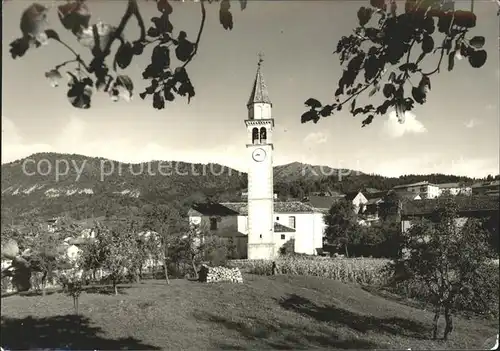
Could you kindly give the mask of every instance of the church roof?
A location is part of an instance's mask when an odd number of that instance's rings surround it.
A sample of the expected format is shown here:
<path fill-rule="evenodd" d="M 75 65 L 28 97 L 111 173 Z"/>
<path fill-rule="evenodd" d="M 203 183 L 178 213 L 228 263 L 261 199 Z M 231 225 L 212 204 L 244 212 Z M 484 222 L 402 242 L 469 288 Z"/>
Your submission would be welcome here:
<path fill-rule="evenodd" d="M 236 215 L 244 216 L 248 215 L 247 202 L 227 202 L 223 203 L 197 203 L 192 206 L 188 213 L 189 216 L 238 216 Z M 314 208 L 309 205 L 298 201 L 288 202 L 274 201 L 274 214 L 287 213 L 312 213 L 317 212 Z"/>
<path fill-rule="evenodd" d="M 274 225 L 274 232 L 277 233 L 294 232 L 295 232 L 295 229 L 289 227 L 277 222 L 275 222 Z"/>
<path fill-rule="evenodd" d="M 254 82 L 251 94 L 248 101 L 247 106 L 256 103 L 266 103 L 271 104 L 271 100 L 270 100 L 267 86 L 265 83 L 261 70 L 261 64 L 262 60 L 259 60 L 258 68 Z"/>

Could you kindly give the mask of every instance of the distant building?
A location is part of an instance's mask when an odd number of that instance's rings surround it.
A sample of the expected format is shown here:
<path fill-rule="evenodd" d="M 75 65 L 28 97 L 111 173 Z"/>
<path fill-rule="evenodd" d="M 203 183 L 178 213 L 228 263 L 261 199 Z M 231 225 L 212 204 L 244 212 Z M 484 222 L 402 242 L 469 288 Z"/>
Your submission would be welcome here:
<path fill-rule="evenodd" d="M 472 194 L 475 195 L 486 195 L 497 196 L 500 192 L 500 180 L 496 180 L 494 181 L 490 181 L 480 182 L 476 183 L 471 186 Z"/>
<path fill-rule="evenodd" d="M 345 199 L 353 204 L 356 213 L 361 213 L 365 211 L 366 205 L 368 203 L 368 199 L 360 192 L 362 191 L 353 191 L 355 192 L 350 192 L 345 195 Z"/>
<path fill-rule="evenodd" d="M 460 183 L 454 182 L 456 183 L 448 183 L 438 184 L 440 196 L 446 193 L 453 196 L 462 195 L 468 196 L 472 195 L 472 187 L 464 185 Z"/>
<path fill-rule="evenodd" d="M 431 199 L 439 197 L 440 193 L 439 186 L 435 184 L 430 183 L 427 181 L 421 181 L 423 182 L 413 183 L 414 184 L 401 185 L 393 187 L 393 190 L 398 193 L 403 192 L 408 192 L 415 193 L 419 194 L 422 199 Z"/>
<path fill-rule="evenodd" d="M 458 216 L 456 223 L 458 227 L 462 227 L 466 223 L 469 218 L 489 218 L 494 216 L 498 216 L 498 208 L 496 209 L 487 209 L 469 210 L 465 210 L 459 211 Z M 433 220 L 433 211 L 429 211 L 417 213 L 403 211 L 401 218 L 401 229 L 402 233 L 407 232 L 411 227 L 413 221 L 421 219 Z M 498 230 L 498 226 L 493 230 Z"/>

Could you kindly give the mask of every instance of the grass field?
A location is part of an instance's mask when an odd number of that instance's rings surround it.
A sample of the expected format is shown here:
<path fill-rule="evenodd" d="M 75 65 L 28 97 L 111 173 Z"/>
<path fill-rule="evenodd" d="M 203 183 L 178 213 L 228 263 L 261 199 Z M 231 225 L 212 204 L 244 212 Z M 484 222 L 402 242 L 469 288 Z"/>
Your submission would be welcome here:
<path fill-rule="evenodd" d="M 162 281 L 150 281 L 122 287 L 119 296 L 98 294 L 90 290 L 80 297 L 80 316 L 73 315 L 72 299 L 59 293 L 31 297 L 13 296 L 2 298 L 1 316 L 1 346 L 8 349 L 22 349 L 66 347 L 72 349 L 166 349 L 170 350 L 231 349 L 309 349 L 313 348 L 348 349 L 390 348 L 395 349 L 476 349 L 481 347 L 487 339 L 498 333 L 498 322 L 456 318 L 454 331 L 447 342 L 429 340 L 433 314 L 368 292 L 357 286 L 317 277 L 279 275 L 270 277 L 245 274 L 243 284 L 206 284 L 185 280 L 172 280 L 169 286 Z"/>

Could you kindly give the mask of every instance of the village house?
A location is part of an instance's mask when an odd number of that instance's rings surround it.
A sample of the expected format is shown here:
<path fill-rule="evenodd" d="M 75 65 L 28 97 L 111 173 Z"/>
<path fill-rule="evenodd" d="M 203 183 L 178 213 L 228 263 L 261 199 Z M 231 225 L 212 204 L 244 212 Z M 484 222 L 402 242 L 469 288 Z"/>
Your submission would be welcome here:
<path fill-rule="evenodd" d="M 448 194 L 454 196 L 461 195 L 468 196 L 472 195 L 472 187 L 459 183 L 456 182 L 452 183 L 448 183 L 438 184 L 439 190 L 439 194 L 440 196 L 447 193 Z"/>
<path fill-rule="evenodd" d="M 498 196 L 500 192 L 500 180 L 496 180 L 494 181 L 490 181 L 480 182 L 476 183 L 471 186 L 472 194 L 475 195 L 481 195 Z"/>
<path fill-rule="evenodd" d="M 422 199 L 431 199 L 439 197 L 440 193 L 440 190 L 438 185 L 430 183 L 427 181 L 424 181 L 411 184 L 401 185 L 393 187 L 393 190 L 398 193 L 403 192 L 407 192 L 418 193 Z"/>

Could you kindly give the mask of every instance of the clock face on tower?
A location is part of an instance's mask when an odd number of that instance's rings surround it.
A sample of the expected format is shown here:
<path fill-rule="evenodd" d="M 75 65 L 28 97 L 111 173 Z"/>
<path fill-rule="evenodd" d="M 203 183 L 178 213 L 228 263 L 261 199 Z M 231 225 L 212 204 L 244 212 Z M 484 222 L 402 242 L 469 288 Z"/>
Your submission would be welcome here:
<path fill-rule="evenodd" d="M 266 156 L 266 151 L 261 148 L 257 148 L 259 149 L 255 149 L 252 153 L 252 158 L 257 162 L 261 162 L 265 160 Z"/>

